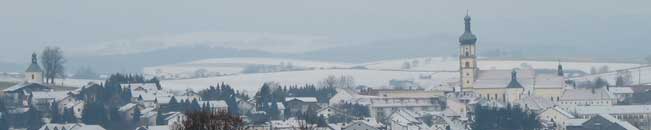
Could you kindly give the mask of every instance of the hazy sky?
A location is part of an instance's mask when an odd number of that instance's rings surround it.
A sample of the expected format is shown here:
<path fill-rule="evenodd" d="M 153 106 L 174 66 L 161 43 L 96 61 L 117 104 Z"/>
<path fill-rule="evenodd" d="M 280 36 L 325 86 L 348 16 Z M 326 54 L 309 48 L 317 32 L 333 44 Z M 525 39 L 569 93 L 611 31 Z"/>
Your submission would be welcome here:
<path fill-rule="evenodd" d="M 4 0 L 0 6 L 0 44 L 3 48 L 0 52 L 0 61 L 20 61 L 29 57 L 29 53 L 40 49 L 47 45 L 56 45 L 68 49 L 83 46 L 91 46 L 100 42 L 137 38 L 162 34 L 171 35 L 198 32 L 255 32 L 318 35 L 350 40 L 375 40 L 394 37 L 406 37 L 420 35 L 461 35 L 463 24 L 462 17 L 469 8 L 473 17 L 473 31 L 480 37 L 480 42 L 497 43 L 501 45 L 532 44 L 557 45 L 597 45 L 616 44 L 627 47 L 642 45 L 648 47 L 651 33 L 651 1 L 647 0 L 191 0 L 187 1 L 169 0 L 110 0 L 106 1 L 86 0 L 58 0 L 52 1 L 18 0 L 14 1 Z M 456 44 L 456 39 L 450 39 L 451 44 Z"/>

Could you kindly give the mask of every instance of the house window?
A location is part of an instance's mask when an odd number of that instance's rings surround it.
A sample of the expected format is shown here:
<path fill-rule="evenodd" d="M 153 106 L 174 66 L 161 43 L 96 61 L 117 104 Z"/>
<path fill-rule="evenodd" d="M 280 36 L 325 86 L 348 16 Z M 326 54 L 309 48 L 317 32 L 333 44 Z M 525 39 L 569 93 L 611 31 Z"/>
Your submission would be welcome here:
<path fill-rule="evenodd" d="M 35 75 L 33 73 L 31 76 L 32 80 L 36 79 L 35 78 Z"/>

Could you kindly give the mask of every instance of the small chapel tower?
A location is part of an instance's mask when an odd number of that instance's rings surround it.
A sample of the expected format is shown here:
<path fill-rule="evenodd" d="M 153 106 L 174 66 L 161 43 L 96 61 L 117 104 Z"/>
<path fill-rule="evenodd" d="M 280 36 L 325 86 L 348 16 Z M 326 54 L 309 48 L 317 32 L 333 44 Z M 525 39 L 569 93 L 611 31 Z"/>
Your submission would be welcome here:
<path fill-rule="evenodd" d="M 461 91 L 469 91 L 473 88 L 473 84 L 476 79 L 478 69 L 476 59 L 476 45 L 477 37 L 471 32 L 471 28 L 470 24 L 471 18 L 468 14 L 464 17 L 465 25 L 465 30 L 463 34 L 459 37 L 460 49 L 459 62 L 460 60 L 460 73 Z"/>
<path fill-rule="evenodd" d="M 37 55 L 36 53 L 33 53 L 32 56 L 31 64 L 30 65 L 25 72 L 25 80 L 26 82 L 35 83 L 43 83 L 43 72 L 41 68 L 38 64 Z"/>

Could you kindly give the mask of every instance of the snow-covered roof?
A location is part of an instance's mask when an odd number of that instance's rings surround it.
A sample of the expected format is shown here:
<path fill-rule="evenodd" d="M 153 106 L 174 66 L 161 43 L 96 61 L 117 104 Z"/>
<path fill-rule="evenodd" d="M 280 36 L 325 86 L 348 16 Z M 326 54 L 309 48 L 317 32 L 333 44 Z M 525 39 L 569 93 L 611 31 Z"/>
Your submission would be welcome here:
<path fill-rule="evenodd" d="M 138 105 L 134 103 L 129 103 L 123 106 L 118 109 L 120 111 L 126 111 L 131 109 L 136 106 Z"/>
<path fill-rule="evenodd" d="M 221 108 L 228 107 L 227 103 L 223 100 L 214 100 L 212 101 L 201 101 L 197 102 L 200 104 L 198 105 L 204 106 L 202 105 L 208 103 L 209 107 L 212 108 Z"/>
<path fill-rule="evenodd" d="M 564 116 L 570 118 L 570 119 L 575 118 L 575 116 L 568 112 L 557 106 L 556 107 L 550 108 L 544 111 L 543 112 L 543 113 L 547 111 L 556 111 L 563 115 Z"/>
<path fill-rule="evenodd" d="M 583 126 L 581 125 L 589 119 L 569 119 L 565 122 L 566 126 Z"/>
<path fill-rule="evenodd" d="M 133 91 L 137 89 L 141 88 L 145 90 L 152 91 L 158 90 L 158 89 L 155 83 L 133 83 L 129 84 L 120 84 L 121 88 L 129 88 L 129 86 L 132 90 Z"/>
<path fill-rule="evenodd" d="M 615 105 L 613 106 L 579 106 L 575 107 L 575 112 L 579 115 L 584 115 L 603 114 L 634 114 L 647 113 L 651 113 L 651 105 Z"/>
<path fill-rule="evenodd" d="M 393 122 L 402 124 L 417 123 L 422 123 L 416 118 L 419 117 L 421 116 L 417 114 L 412 111 L 406 109 L 402 109 L 402 108 L 395 111 L 387 116 L 388 120 Z"/>
<path fill-rule="evenodd" d="M 22 82 L 10 87 L 3 90 L 3 92 L 12 92 L 20 90 L 26 87 L 40 87 L 44 89 L 49 89 L 48 87 L 42 84 L 38 83 L 28 83 Z"/>
<path fill-rule="evenodd" d="M 146 108 L 142 110 L 141 113 L 144 113 L 140 116 L 143 117 L 152 117 L 157 115 L 157 113 L 154 108 Z"/>
<path fill-rule="evenodd" d="M 544 110 L 558 105 L 557 103 L 545 98 L 537 96 L 528 96 L 516 101 L 516 103 L 520 105 L 521 107 L 525 107 L 531 110 Z"/>
<path fill-rule="evenodd" d="M 600 116 L 609 121 L 612 123 L 618 124 L 619 125 L 627 130 L 639 130 L 638 128 L 629 123 L 625 121 L 620 120 L 608 114 L 600 114 L 597 116 Z"/>
<path fill-rule="evenodd" d="M 284 110 L 285 108 L 284 104 L 280 103 L 282 102 L 277 102 L 276 105 L 277 105 L 279 110 Z M 272 104 L 272 103 L 268 103 L 270 107 Z"/>
<path fill-rule="evenodd" d="M 561 88 L 565 86 L 565 82 L 564 77 L 553 74 L 537 74 L 534 79 L 534 83 L 533 83 L 535 88 Z"/>
<path fill-rule="evenodd" d="M 185 116 L 183 113 L 179 112 L 169 112 L 164 114 L 162 114 L 166 116 L 165 119 L 166 120 L 176 120 L 177 118 L 181 118 Z M 180 120 L 182 119 L 177 119 Z"/>
<path fill-rule="evenodd" d="M 54 129 L 63 130 L 64 127 L 65 129 L 66 130 L 105 130 L 104 128 L 98 125 L 88 125 L 80 123 L 72 124 L 60 124 L 48 123 L 50 124 L 45 124 L 38 130 L 56 130 Z"/>
<path fill-rule="evenodd" d="M 351 123 L 347 125 L 342 127 L 343 128 L 347 128 L 351 126 L 353 126 L 359 124 L 363 124 L 367 125 L 371 127 L 378 128 L 383 127 L 381 126 L 383 125 L 378 122 L 373 118 L 364 118 L 366 119 L 358 120 L 353 120 L 352 123 Z"/>
<path fill-rule="evenodd" d="M 171 130 L 170 127 L 171 126 L 165 125 L 159 125 L 155 126 L 142 126 L 135 129 L 137 130 Z"/>
<path fill-rule="evenodd" d="M 632 88 L 630 87 L 611 87 L 607 88 L 610 89 L 608 90 L 614 94 L 633 94 L 634 92 Z"/>
<path fill-rule="evenodd" d="M 51 92 L 32 92 L 33 96 L 33 99 L 54 99 L 55 101 L 59 101 L 67 97 L 69 92 L 70 91 L 55 91 Z"/>
<path fill-rule="evenodd" d="M 286 97 L 285 101 L 298 100 L 304 102 L 315 102 L 316 104 L 317 100 L 316 97 Z"/>
<path fill-rule="evenodd" d="M 616 99 L 615 96 L 605 90 L 605 88 L 600 88 L 596 89 L 565 89 L 565 90 L 560 98 L 562 100 L 593 100 L 608 99 L 606 100 Z"/>
<path fill-rule="evenodd" d="M 32 63 L 26 70 L 25 72 L 43 72 L 39 65 L 34 63 Z"/>
<path fill-rule="evenodd" d="M 562 88 L 564 85 L 564 81 L 563 77 L 551 74 L 536 74 L 534 70 L 528 69 L 516 69 L 517 75 L 517 82 L 521 84 L 525 88 Z M 504 88 L 508 86 L 511 81 L 511 74 L 512 70 L 483 70 L 479 72 L 478 78 L 475 82 L 475 88 Z"/>

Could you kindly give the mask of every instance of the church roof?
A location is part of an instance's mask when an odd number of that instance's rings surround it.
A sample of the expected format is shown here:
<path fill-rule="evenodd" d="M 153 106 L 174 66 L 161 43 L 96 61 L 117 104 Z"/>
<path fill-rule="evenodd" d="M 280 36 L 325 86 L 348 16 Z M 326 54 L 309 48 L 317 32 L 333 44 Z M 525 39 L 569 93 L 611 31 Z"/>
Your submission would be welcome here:
<path fill-rule="evenodd" d="M 524 88 L 517 80 L 517 74 L 515 70 L 513 70 L 512 73 L 512 78 L 510 82 L 507 86 L 506 88 Z"/>
<path fill-rule="evenodd" d="M 517 69 L 517 81 L 522 87 L 527 88 L 561 88 L 565 86 L 563 77 L 552 74 L 542 74 L 536 73 L 536 71 L 532 69 Z M 513 70 L 479 70 L 477 79 L 474 84 L 474 88 L 505 88 L 511 84 L 511 79 L 510 74 Z"/>
<path fill-rule="evenodd" d="M 25 72 L 42 72 L 42 70 L 38 64 L 34 63 L 32 63 L 27 69 Z"/>
<path fill-rule="evenodd" d="M 26 72 L 42 72 L 42 70 L 38 64 L 37 61 L 36 57 L 37 57 L 35 53 L 33 54 L 32 55 L 32 60 L 31 65 L 27 68 Z"/>
<path fill-rule="evenodd" d="M 477 38 L 473 33 L 472 35 L 470 24 L 470 20 L 471 20 L 470 16 L 466 15 L 464 18 L 465 24 L 465 30 L 463 34 L 459 37 L 459 42 L 462 44 L 475 44 L 477 40 Z"/>

